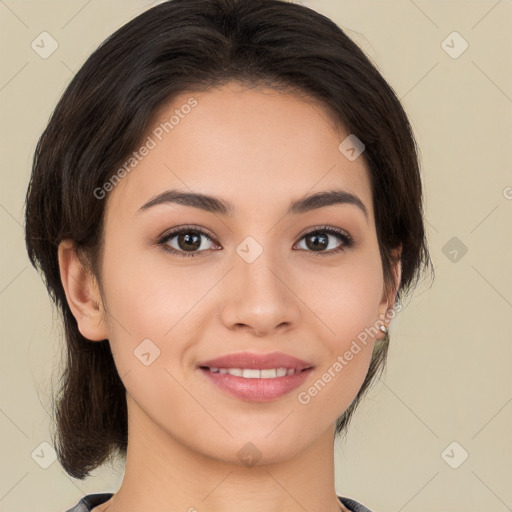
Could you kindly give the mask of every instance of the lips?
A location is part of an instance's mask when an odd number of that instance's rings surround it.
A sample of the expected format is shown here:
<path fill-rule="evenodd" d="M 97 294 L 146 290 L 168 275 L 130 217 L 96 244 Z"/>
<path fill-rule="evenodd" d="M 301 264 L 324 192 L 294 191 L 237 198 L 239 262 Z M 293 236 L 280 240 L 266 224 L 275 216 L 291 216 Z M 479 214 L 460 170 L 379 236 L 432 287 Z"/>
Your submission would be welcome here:
<path fill-rule="evenodd" d="M 292 356 L 278 352 L 262 354 L 244 352 L 246 353 L 231 354 L 199 363 L 198 370 L 212 383 L 220 390 L 245 401 L 260 402 L 267 402 L 283 397 L 304 383 L 308 378 L 314 368 L 312 364 Z"/>
<path fill-rule="evenodd" d="M 243 353 L 236 353 L 230 354 L 206 361 L 199 362 L 197 367 L 204 368 L 222 368 L 257 369 L 261 370 L 282 368 L 293 369 L 298 373 L 305 369 L 312 368 L 313 364 L 284 353 L 278 352 L 263 354 L 245 352 Z"/>

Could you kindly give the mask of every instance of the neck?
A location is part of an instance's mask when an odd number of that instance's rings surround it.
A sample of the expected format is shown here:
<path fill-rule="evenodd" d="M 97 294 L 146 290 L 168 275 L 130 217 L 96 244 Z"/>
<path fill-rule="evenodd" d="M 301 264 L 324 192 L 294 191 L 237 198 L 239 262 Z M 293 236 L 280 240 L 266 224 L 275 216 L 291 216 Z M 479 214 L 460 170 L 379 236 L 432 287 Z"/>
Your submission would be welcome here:
<path fill-rule="evenodd" d="M 334 482 L 334 464 L 333 455 L 334 425 L 304 450 L 288 459 L 252 465 L 249 458 L 244 465 L 240 460 L 221 460 L 193 450 L 159 427 L 127 396 L 130 410 L 128 432 L 128 445 L 123 483 L 117 493 L 105 504 L 107 508 L 95 507 L 94 512 L 106 511 L 111 512 L 159 512 L 177 510 L 192 512 L 221 512 L 229 510 L 280 512 L 284 510 L 288 512 L 338 512 L 345 509 L 336 497 Z M 247 447 L 248 454 L 254 448 Z"/>

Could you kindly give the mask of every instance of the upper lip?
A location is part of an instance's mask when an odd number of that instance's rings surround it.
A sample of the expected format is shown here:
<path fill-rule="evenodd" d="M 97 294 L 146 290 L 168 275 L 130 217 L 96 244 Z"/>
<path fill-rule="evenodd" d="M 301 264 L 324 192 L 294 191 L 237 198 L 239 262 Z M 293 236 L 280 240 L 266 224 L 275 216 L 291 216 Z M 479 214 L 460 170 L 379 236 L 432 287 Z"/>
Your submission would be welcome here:
<path fill-rule="evenodd" d="M 230 354 L 206 361 L 197 363 L 199 367 L 220 368 L 262 369 L 285 368 L 289 369 L 294 368 L 297 372 L 312 367 L 312 364 L 287 354 L 279 352 L 274 352 L 266 354 L 243 352 Z"/>

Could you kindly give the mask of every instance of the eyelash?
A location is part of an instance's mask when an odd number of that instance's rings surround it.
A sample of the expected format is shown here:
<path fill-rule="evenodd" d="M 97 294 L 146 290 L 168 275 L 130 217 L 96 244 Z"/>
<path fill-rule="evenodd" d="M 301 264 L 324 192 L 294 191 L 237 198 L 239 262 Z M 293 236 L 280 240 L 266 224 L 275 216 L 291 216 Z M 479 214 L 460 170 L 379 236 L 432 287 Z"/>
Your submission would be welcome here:
<path fill-rule="evenodd" d="M 171 231 L 165 234 L 158 240 L 156 245 L 161 246 L 163 250 L 175 255 L 186 257 L 194 257 L 201 253 L 206 252 L 206 250 L 191 252 L 179 251 L 167 245 L 167 242 L 178 235 L 192 232 L 197 233 L 206 237 L 212 241 L 214 241 L 210 234 L 199 228 L 192 226 L 182 226 Z M 332 255 L 337 254 L 353 247 L 354 245 L 354 241 L 352 237 L 339 229 L 328 226 L 322 226 L 302 235 L 299 241 L 312 234 L 327 233 L 335 236 L 344 243 L 338 248 L 333 250 L 316 252 L 308 250 L 301 250 L 307 252 L 312 253 L 311 255 L 315 257 L 319 256 Z"/>

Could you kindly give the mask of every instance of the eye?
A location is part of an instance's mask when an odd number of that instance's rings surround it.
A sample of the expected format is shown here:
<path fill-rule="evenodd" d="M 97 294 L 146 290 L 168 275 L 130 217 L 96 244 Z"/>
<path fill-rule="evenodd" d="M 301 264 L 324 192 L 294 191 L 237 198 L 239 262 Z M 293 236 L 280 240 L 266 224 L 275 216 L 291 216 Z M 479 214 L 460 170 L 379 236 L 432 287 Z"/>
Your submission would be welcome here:
<path fill-rule="evenodd" d="M 204 252 L 205 248 L 201 240 L 201 237 L 205 237 L 211 241 L 212 239 L 210 235 L 202 229 L 191 226 L 183 226 L 178 229 L 174 229 L 163 236 L 157 243 L 157 244 L 162 246 L 166 251 L 180 256 L 193 257 L 197 255 L 197 249 L 203 249 L 198 252 Z M 171 242 L 175 239 L 174 247 Z"/>
<path fill-rule="evenodd" d="M 301 241 L 305 240 L 306 247 L 311 250 L 306 252 L 312 252 L 314 256 L 325 255 L 332 255 L 353 247 L 354 243 L 352 237 L 340 229 L 328 226 L 323 226 L 307 233 L 301 237 Z M 335 237 L 343 243 L 337 247 L 329 243 L 329 237 Z M 321 250 L 323 249 L 330 249 L 328 250 Z"/>
<path fill-rule="evenodd" d="M 193 257 L 212 248 L 206 247 L 201 238 L 203 237 L 212 242 L 213 238 L 209 233 L 200 228 L 192 226 L 182 226 L 172 230 L 164 235 L 158 240 L 157 245 L 161 246 L 166 251 L 179 256 Z M 305 251 L 313 253 L 314 256 L 323 255 L 332 255 L 353 247 L 354 241 L 349 234 L 337 228 L 329 226 L 322 226 L 306 233 L 301 237 L 300 241 L 305 240 L 306 247 Z M 332 247 L 328 237 L 335 237 L 343 243 L 337 247 Z"/>

